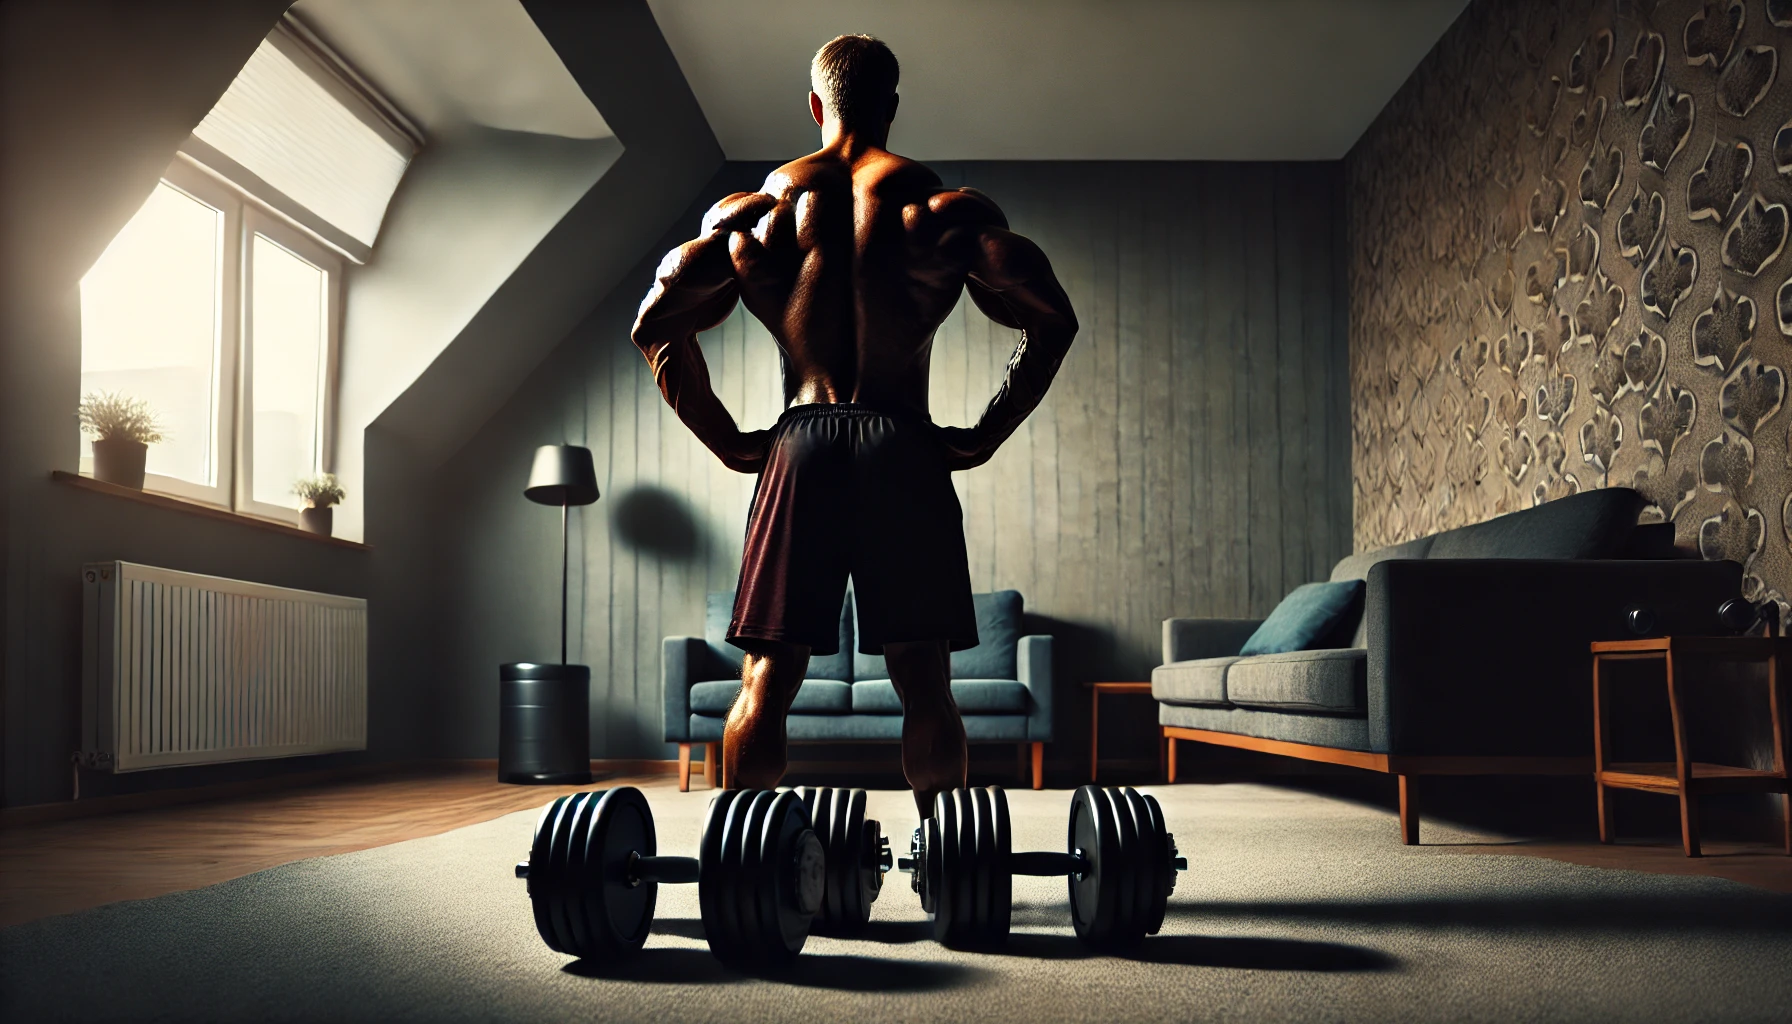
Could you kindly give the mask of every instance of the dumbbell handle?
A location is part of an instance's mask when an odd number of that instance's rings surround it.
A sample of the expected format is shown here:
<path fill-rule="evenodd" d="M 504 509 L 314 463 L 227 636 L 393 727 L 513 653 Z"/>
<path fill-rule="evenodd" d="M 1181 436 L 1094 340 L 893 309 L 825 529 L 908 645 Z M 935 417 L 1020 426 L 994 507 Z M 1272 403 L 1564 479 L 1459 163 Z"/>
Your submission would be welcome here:
<path fill-rule="evenodd" d="M 633 852 L 630 856 L 628 876 L 632 883 L 647 881 L 668 884 L 696 883 L 699 877 L 699 862 L 697 858 L 672 856 L 643 856 Z M 516 878 L 529 878 L 529 863 L 524 861 L 515 865 Z"/>
<path fill-rule="evenodd" d="M 1082 875 L 1087 871 L 1088 861 L 1079 853 L 1035 852 L 1017 852 L 1010 855 L 1009 867 L 1012 874 L 1035 876 L 1051 876 Z"/>
<path fill-rule="evenodd" d="M 697 882 L 699 878 L 699 860 L 693 857 L 671 856 L 643 856 L 633 853 L 630 858 L 629 879 L 637 881 L 651 881 L 664 884 L 684 884 Z"/>

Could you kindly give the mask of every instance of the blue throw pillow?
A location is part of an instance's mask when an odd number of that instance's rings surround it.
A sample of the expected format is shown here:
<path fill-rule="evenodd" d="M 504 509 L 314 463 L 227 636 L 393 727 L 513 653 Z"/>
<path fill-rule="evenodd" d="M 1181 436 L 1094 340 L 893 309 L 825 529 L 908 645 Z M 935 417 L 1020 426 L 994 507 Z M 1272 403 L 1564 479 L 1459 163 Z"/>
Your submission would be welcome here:
<path fill-rule="evenodd" d="M 1361 601 L 1364 585 L 1362 580 L 1345 580 L 1336 582 L 1304 584 L 1284 598 L 1241 648 L 1240 655 L 1272 654 L 1339 646 L 1336 641 L 1353 635 L 1361 612 Z"/>

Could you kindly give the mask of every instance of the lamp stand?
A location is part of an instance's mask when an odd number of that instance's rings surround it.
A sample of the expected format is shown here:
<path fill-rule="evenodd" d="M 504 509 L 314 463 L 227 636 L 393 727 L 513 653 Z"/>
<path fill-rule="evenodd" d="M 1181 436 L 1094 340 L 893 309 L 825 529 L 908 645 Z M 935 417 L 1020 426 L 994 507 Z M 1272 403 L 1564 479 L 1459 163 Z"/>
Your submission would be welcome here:
<path fill-rule="evenodd" d="M 567 615 L 569 578 L 568 504 L 563 502 L 561 506 L 562 510 L 562 546 L 563 550 L 562 569 L 562 610 L 561 621 L 560 664 L 565 665 L 567 661 L 567 651 L 568 619 Z"/>

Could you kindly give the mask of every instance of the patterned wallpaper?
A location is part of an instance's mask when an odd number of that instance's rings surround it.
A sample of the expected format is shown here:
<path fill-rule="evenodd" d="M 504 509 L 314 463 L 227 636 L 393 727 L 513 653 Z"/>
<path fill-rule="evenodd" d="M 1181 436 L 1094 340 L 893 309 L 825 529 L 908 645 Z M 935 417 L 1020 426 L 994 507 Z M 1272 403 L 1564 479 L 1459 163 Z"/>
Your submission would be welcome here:
<path fill-rule="evenodd" d="M 1677 544 L 1745 564 L 1751 596 L 1784 600 L 1792 591 L 1792 415 L 1783 412 L 1792 357 L 1792 258 L 1784 258 L 1792 190 L 1792 75 L 1792 0 L 1474 0 L 1347 157 L 1356 547 L 1382 547 L 1594 487 L 1631 485 L 1649 497 L 1648 517 L 1675 523 Z"/>

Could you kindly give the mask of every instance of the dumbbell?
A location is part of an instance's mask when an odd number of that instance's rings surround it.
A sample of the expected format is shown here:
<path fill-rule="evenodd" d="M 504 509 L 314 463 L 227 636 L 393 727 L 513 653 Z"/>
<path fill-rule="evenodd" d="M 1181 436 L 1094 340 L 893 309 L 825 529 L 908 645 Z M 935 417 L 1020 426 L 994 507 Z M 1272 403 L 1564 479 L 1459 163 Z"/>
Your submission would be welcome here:
<path fill-rule="evenodd" d="M 841 936 L 855 935 L 862 932 L 871 915 L 871 906 L 880 893 L 884 874 L 894 867 L 889 846 L 878 821 L 865 818 L 866 791 L 862 789 L 837 789 L 801 787 L 794 790 L 809 810 L 812 826 L 826 853 L 826 880 L 822 902 L 811 929 L 814 933 Z"/>
<path fill-rule="evenodd" d="M 1132 789 L 1085 786 L 1077 790 L 1070 805 L 1068 853 L 1011 851 L 1010 821 L 1004 792 L 998 787 L 956 790 L 938 795 L 933 813 L 915 832 L 909 857 L 898 862 L 899 869 L 912 872 L 912 884 L 932 918 L 936 940 L 953 947 L 988 947 L 1005 942 L 1010 925 L 1012 875 L 1068 876 L 1073 921 L 1078 938 L 1097 948 L 1127 948 L 1160 929 L 1178 871 L 1186 869 L 1155 798 Z"/>
<path fill-rule="evenodd" d="M 727 962 L 751 966 L 779 966 L 799 955 L 823 896 L 826 858 L 803 801 L 791 792 L 724 791 L 711 800 L 697 857 L 658 856 L 652 813 L 639 789 L 623 787 L 560 797 L 545 807 L 537 823 L 528 861 L 516 865 L 516 876 L 526 878 L 538 933 L 550 948 L 582 959 L 619 960 L 640 951 L 650 930 L 659 884 L 697 883 L 706 939 L 713 954 Z"/>

